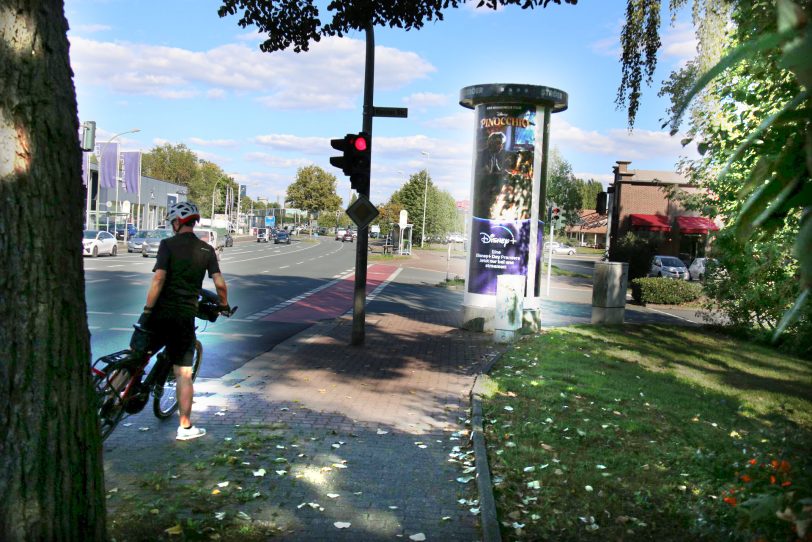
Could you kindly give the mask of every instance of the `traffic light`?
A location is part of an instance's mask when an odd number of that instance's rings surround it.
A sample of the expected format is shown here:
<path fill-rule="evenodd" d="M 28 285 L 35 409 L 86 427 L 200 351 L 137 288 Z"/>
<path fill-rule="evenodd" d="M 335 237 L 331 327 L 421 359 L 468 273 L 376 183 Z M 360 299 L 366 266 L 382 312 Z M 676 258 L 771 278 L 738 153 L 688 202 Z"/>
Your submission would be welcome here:
<path fill-rule="evenodd" d="M 333 148 L 342 152 L 342 156 L 330 157 L 330 164 L 342 170 L 345 175 L 350 177 L 351 185 L 359 194 L 369 195 L 371 156 L 371 141 L 368 133 L 363 132 L 356 134 L 347 134 L 343 139 L 332 139 L 330 144 Z"/>
<path fill-rule="evenodd" d="M 557 206 L 552 209 L 552 220 L 557 222 L 560 218 L 560 210 Z"/>

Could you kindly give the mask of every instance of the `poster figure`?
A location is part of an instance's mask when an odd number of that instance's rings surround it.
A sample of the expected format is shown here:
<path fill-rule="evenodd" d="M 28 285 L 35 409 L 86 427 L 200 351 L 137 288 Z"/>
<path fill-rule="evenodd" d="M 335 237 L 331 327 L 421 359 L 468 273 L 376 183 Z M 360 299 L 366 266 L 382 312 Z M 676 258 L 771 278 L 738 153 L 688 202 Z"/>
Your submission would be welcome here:
<path fill-rule="evenodd" d="M 476 106 L 477 118 L 477 147 L 475 168 L 472 227 L 473 236 L 469 273 L 468 292 L 480 294 L 494 294 L 496 290 L 496 277 L 502 274 L 526 274 L 529 250 L 529 239 L 535 152 L 536 122 L 536 106 L 523 104 L 480 104 Z"/>

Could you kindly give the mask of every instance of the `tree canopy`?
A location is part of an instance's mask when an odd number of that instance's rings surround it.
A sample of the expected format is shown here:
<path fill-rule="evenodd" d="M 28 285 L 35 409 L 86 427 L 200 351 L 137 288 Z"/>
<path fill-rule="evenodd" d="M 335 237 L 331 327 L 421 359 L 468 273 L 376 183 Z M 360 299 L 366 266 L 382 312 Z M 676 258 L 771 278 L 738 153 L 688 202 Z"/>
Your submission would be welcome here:
<path fill-rule="evenodd" d="M 337 181 L 335 176 L 314 165 L 298 168 L 295 181 L 288 186 L 286 201 L 296 208 L 304 210 L 311 214 L 322 212 L 339 211 L 342 199 L 336 194 L 336 187 Z"/>
<path fill-rule="evenodd" d="M 260 33 L 265 33 L 268 37 L 259 47 L 264 53 L 287 49 L 292 46 L 295 52 L 308 51 L 311 42 L 318 42 L 324 36 L 342 36 L 352 30 L 363 30 L 370 25 L 395 27 L 407 30 L 422 28 L 426 22 L 443 19 L 443 11 L 465 4 L 466 0 L 393 0 L 389 1 L 363 0 L 332 0 L 327 7 L 332 16 L 324 19 L 330 22 L 323 23 L 319 9 L 314 0 L 223 0 L 218 12 L 220 17 L 239 15 L 238 23 L 241 27 L 256 26 Z M 551 2 L 557 4 L 576 4 L 578 0 L 479 0 L 477 6 L 496 10 L 500 7 L 519 4 L 523 9 L 547 6 Z"/>

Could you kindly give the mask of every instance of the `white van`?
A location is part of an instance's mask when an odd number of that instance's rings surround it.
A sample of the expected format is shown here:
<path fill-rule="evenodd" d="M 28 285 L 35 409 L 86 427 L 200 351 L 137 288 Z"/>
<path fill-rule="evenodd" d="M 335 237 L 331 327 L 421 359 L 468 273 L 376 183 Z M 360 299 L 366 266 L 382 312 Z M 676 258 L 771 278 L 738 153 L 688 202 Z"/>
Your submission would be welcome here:
<path fill-rule="evenodd" d="M 193 231 L 197 236 L 197 237 L 211 245 L 214 249 L 220 248 L 218 244 L 218 236 L 217 231 L 209 229 L 201 228 L 197 228 Z"/>

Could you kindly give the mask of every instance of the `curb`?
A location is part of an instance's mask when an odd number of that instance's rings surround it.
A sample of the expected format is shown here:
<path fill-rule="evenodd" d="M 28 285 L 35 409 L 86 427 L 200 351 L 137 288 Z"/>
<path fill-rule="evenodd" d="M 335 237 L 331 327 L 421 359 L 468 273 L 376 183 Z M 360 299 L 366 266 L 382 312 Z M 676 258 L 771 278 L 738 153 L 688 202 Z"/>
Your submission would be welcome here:
<path fill-rule="evenodd" d="M 488 461 L 484 435 L 481 398 L 482 394 L 482 381 L 480 376 L 488 373 L 496 362 L 502 357 L 501 353 L 491 358 L 476 379 L 470 395 L 472 410 L 471 422 L 472 426 L 472 444 L 475 456 L 476 478 L 479 500 L 482 529 L 482 542 L 501 542 L 500 528 L 493 494 L 492 483 Z"/>

